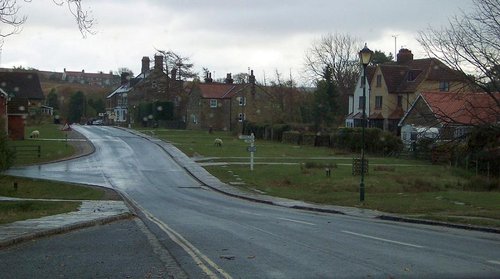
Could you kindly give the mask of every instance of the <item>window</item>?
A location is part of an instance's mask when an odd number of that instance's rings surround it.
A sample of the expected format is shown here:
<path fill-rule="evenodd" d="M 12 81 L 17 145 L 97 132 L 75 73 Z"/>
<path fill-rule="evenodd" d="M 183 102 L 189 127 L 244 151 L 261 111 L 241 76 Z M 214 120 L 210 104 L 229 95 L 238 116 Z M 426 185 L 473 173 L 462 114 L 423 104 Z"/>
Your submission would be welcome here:
<path fill-rule="evenodd" d="M 238 117 L 238 121 L 241 122 L 243 122 L 245 119 L 245 114 L 243 113 L 239 113 Z"/>
<path fill-rule="evenodd" d="M 197 124 L 198 122 L 197 118 L 195 114 L 191 114 L 191 117 L 192 123 Z"/>
<path fill-rule="evenodd" d="M 240 106 L 245 106 L 246 104 L 246 98 L 244 97 L 238 97 L 239 105 Z"/>
<path fill-rule="evenodd" d="M 217 108 L 217 100 L 215 99 L 210 99 L 210 108 Z"/>
<path fill-rule="evenodd" d="M 415 81 L 416 77 L 414 72 L 410 71 L 409 73 L 408 71 L 407 80 L 408 81 Z"/>
<path fill-rule="evenodd" d="M 449 90 L 449 82 L 447 81 L 440 81 L 439 86 L 439 91 L 448 92 Z"/>
<path fill-rule="evenodd" d="M 362 109 L 364 105 L 365 101 L 364 103 L 364 97 L 362 96 L 360 96 L 359 99 L 358 109 Z"/>
<path fill-rule="evenodd" d="M 457 139 L 463 139 L 464 137 L 468 132 L 468 131 L 467 127 L 461 126 L 460 127 L 456 127 L 454 131 L 454 138 Z"/>
<path fill-rule="evenodd" d="M 376 87 L 381 87 L 382 79 L 382 75 L 380 74 L 377 75 L 376 83 Z"/>
<path fill-rule="evenodd" d="M 403 96 L 398 95 L 397 98 L 397 105 L 398 107 L 402 107 L 403 100 Z"/>
<path fill-rule="evenodd" d="M 381 109 L 382 107 L 382 96 L 376 96 L 375 99 L 375 109 Z"/>

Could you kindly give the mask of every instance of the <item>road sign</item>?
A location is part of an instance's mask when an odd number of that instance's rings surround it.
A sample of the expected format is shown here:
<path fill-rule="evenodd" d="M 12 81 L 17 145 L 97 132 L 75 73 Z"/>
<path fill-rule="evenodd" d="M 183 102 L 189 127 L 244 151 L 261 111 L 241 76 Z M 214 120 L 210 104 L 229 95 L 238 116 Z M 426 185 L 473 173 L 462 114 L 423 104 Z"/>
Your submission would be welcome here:
<path fill-rule="evenodd" d="M 246 140 L 254 140 L 254 136 L 253 134 L 251 135 L 241 135 L 240 134 L 239 139 Z"/>
<path fill-rule="evenodd" d="M 247 149 L 248 152 L 256 152 L 256 146 L 248 146 Z"/>

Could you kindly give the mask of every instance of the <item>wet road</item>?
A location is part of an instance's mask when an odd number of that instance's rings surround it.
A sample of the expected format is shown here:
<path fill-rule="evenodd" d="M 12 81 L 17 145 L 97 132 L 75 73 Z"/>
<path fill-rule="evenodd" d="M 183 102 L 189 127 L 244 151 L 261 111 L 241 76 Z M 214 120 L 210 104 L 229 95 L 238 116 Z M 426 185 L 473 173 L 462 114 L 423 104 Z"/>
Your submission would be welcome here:
<path fill-rule="evenodd" d="M 96 152 L 89 156 L 70 161 L 11 170 L 12 174 L 100 185 L 114 188 L 125 194 L 144 214 L 151 229 L 191 277 L 264 278 L 305 278 L 380 277 L 457 278 L 484 277 L 498 278 L 500 274 L 500 235 L 445 228 L 384 222 L 377 220 L 308 212 L 249 202 L 233 198 L 208 190 L 176 164 L 161 148 L 152 142 L 115 128 L 95 126 L 81 126 L 74 128 L 91 140 L 96 148 Z"/>

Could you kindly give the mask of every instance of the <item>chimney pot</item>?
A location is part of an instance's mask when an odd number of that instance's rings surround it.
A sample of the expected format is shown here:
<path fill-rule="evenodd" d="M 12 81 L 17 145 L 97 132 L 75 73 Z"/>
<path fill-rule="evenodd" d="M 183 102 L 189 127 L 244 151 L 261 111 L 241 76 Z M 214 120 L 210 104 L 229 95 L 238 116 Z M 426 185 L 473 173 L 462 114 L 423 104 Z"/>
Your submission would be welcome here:
<path fill-rule="evenodd" d="M 413 57 L 414 57 L 411 51 L 411 50 L 403 48 L 401 49 L 400 49 L 397 55 L 397 63 L 402 64 L 404 64 L 413 61 Z"/>
<path fill-rule="evenodd" d="M 227 74 L 226 78 L 225 83 L 230 84 L 231 84 L 235 81 L 232 79 L 232 75 L 231 73 L 227 73 Z"/>

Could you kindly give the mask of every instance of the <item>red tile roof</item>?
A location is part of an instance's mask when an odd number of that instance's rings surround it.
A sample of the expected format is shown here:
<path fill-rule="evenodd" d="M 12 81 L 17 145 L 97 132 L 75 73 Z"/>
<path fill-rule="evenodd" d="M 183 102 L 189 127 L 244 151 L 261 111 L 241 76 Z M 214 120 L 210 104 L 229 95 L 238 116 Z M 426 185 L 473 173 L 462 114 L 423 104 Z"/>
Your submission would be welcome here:
<path fill-rule="evenodd" d="M 231 97 L 242 89 L 243 89 L 244 85 L 238 84 L 213 83 L 201 83 L 198 85 L 200 90 L 202 98 L 215 99 L 222 99 Z"/>
<path fill-rule="evenodd" d="M 466 125 L 491 124 L 500 122 L 500 109 L 491 95 L 484 93 L 455 93 L 433 92 L 425 92 L 420 95 L 432 111 L 442 122 Z M 498 100 L 500 100 L 500 93 L 494 93 L 493 95 Z"/>

